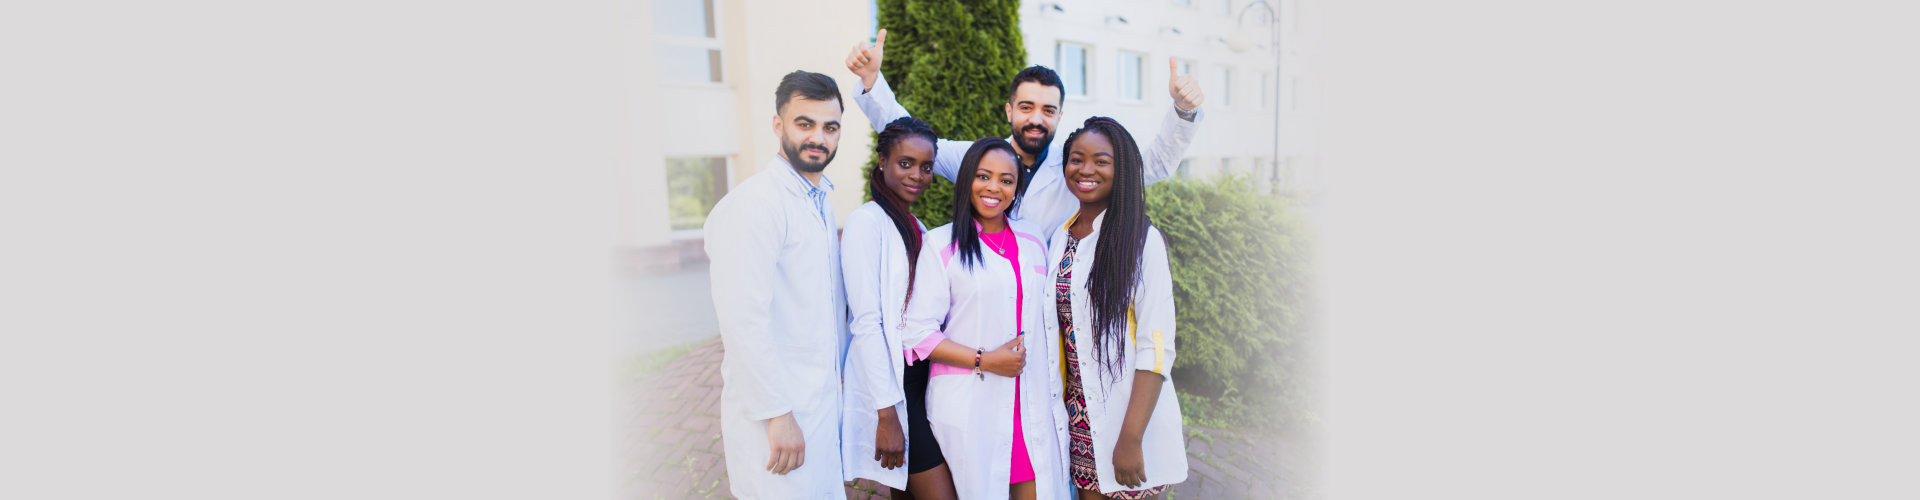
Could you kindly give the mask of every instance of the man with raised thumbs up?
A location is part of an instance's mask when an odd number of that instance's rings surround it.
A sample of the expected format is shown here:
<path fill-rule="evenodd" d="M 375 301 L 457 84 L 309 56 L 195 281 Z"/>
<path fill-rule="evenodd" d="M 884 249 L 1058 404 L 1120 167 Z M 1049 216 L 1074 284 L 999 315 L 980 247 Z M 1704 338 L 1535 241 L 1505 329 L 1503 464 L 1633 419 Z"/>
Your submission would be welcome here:
<path fill-rule="evenodd" d="M 1012 133 L 1008 140 L 1018 146 L 1021 178 L 1012 220 L 1036 228 L 1038 234 L 1052 235 L 1051 228 L 1065 223 L 1078 209 L 1079 203 L 1068 188 L 1061 167 L 1063 155 L 1054 141 L 1064 98 L 1064 87 L 1054 70 L 1036 64 L 1017 73 L 1009 85 L 1005 112 Z M 1149 184 L 1171 177 L 1192 140 L 1202 116 L 1200 109 L 1204 96 L 1195 78 L 1178 74 L 1174 61 L 1169 57 L 1169 93 L 1173 101 L 1152 143 L 1140 146 L 1145 162 L 1145 182 Z M 848 69 L 860 77 L 863 91 L 854 100 L 876 129 L 909 114 L 898 102 L 880 71 L 886 34 L 882 28 L 872 43 L 856 43 L 846 61 Z M 937 148 L 933 171 L 952 182 L 970 141 L 941 140 Z"/>

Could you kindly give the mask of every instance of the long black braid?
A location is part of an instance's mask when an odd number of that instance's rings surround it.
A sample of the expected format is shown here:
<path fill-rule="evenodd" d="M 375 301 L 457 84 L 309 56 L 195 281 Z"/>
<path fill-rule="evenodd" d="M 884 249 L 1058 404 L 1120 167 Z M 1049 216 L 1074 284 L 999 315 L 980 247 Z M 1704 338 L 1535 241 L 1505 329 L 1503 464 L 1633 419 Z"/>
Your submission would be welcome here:
<path fill-rule="evenodd" d="M 1151 222 L 1145 210 L 1143 158 L 1134 139 L 1126 129 L 1113 119 L 1095 116 L 1086 120 L 1081 128 L 1068 136 L 1061 151 L 1070 151 L 1075 141 L 1090 133 L 1102 135 L 1112 144 L 1114 156 L 1113 185 L 1101 225 L 1087 284 L 1091 317 L 1090 328 L 1094 341 L 1094 356 L 1101 368 L 1117 379 L 1126 365 L 1125 335 L 1128 335 L 1127 314 L 1140 278 L 1139 273 L 1145 242 Z"/>
<path fill-rule="evenodd" d="M 870 196 L 886 213 L 899 233 L 907 251 L 909 272 L 906 296 L 911 298 L 918 257 L 921 246 L 921 235 L 917 220 L 909 211 L 907 202 L 890 189 L 885 189 L 884 172 L 887 160 L 895 154 L 894 148 L 906 138 L 923 137 L 937 149 L 938 137 L 933 128 L 923 121 L 909 116 L 897 119 L 887 125 L 879 132 L 876 147 L 879 160 L 867 173 Z"/>

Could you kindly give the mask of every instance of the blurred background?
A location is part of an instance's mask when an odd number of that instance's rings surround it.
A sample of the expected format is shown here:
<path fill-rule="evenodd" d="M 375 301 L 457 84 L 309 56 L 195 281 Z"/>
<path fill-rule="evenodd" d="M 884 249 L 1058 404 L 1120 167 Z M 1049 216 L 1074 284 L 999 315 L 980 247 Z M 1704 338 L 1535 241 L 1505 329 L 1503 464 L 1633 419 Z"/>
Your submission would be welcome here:
<path fill-rule="evenodd" d="M 1189 0 L 908 2 L 903 0 L 748 1 L 744 0 L 654 0 L 642 25 L 641 68 L 652 70 L 640 79 L 638 162 L 621 176 L 613 310 L 619 372 L 632 391 L 633 465 L 623 472 L 636 497 L 726 496 L 716 414 L 720 351 L 701 231 L 707 212 L 733 185 L 755 174 L 775 156 L 773 91 L 780 77 L 799 68 L 837 79 L 846 104 L 839 150 L 825 172 L 837 185 L 830 198 L 840 223 L 865 200 L 863 173 L 872 159 L 873 129 L 851 99 L 861 89 L 842 61 L 855 43 L 871 43 L 878 28 L 889 29 L 883 73 L 905 107 L 951 140 L 1010 135 L 1002 110 L 1006 82 L 1022 67 L 1041 64 L 1059 72 L 1066 96 L 1055 140 L 1062 140 L 1089 116 L 1113 116 L 1141 141 L 1152 140 L 1171 101 L 1167 93 L 1169 59 L 1180 74 L 1195 75 L 1204 88 L 1206 118 L 1172 180 L 1149 187 L 1149 213 L 1170 241 L 1180 315 L 1176 378 L 1189 431 L 1190 479 L 1174 490 L 1191 498 L 1305 498 L 1313 496 L 1307 456 L 1318 419 L 1312 387 L 1312 230 L 1326 186 L 1322 182 L 1316 127 L 1315 43 L 1319 24 L 1314 4 L 1292 0 Z M 945 181 L 914 207 L 930 225 L 944 224 Z M 874 494 L 870 484 L 854 484 L 849 495 Z"/>

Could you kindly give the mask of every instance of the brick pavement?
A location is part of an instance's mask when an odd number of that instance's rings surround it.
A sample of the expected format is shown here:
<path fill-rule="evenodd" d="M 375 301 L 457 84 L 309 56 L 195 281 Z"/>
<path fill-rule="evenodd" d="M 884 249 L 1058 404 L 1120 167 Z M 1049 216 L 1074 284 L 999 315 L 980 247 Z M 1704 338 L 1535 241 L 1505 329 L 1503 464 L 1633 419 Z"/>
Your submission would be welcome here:
<path fill-rule="evenodd" d="M 718 398 L 721 382 L 719 371 L 722 349 L 716 336 L 656 372 L 630 383 L 627 420 L 636 424 L 628 429 L 626 499 L 730 499 L 718 423 Z M 1308 498 L 1319 496 L 1294 485 L 1304 468 L 1306 454 L 1289 439 L 1249 439 L 1224 430 L 1190 429 L 1187 445 L 1190 467 L 1189 480 L 1174 486 L 1167 499 Z M 889 498 L 884 486 L 864 480 L 847 485 L 848 500 L 875 500 Z"/>

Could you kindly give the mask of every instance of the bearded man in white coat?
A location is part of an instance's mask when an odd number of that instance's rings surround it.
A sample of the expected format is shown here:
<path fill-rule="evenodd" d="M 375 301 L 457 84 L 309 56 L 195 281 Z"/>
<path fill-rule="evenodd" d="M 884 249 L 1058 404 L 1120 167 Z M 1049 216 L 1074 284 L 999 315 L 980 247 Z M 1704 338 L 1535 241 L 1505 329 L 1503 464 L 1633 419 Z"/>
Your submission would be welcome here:
<path fill-rule="evenodd" d="M 721 405 L 721 429 L 731 493 L 738 498 L 845 498 L 840 456 L 840 363 L 847 324 L 835 216 L 826 198 L 834 185 L 821 174 L 837 150 L 843 106 L 834 80 L 822 74 L 796 71 L 785 76 L 777 89 L 774 129 L 781 143 L 778 156 L 758 173 L 739 184 L 713 207 L 704 227 L 712 291 L 723 347 Z"/>
<path fill-rule="evenodd" d="M 1054 70 L 1036 64 L 1019 72 L 1011 78 L 1004 110 L 1012 136 L 1005 138 L 1016 146 L 1020 179 L 1012 220 L 1050 239 L 1053 231 L 1078 212 L 1079 206 L 1061 169 L 1065 155 L 1055 134 L 1063 114 L 1064 86 Z M 1171 101 L 1151 142 L 1138 144 L 1144 160 L 1144 183 L 1150 184 L 1172 177 L 1205 116 L 1201 107 L 1205 96 L 1194 76 L 1179 74 L 1177 64 L 1170 57 L 1168 78 Z M 855 95 L 855 101 L 877 130 L 899 117 L 909 116 L 908 110 L 901 106 L 880 70 L 887 30 L 881 29 L 872 44 L 856 43 L 846 59 L 847 68 L 861 79 L 862 90 Z M 964 154 L 972 141 L 940 140 L 938 144 L 933 173 L 953 182 Z"/>

